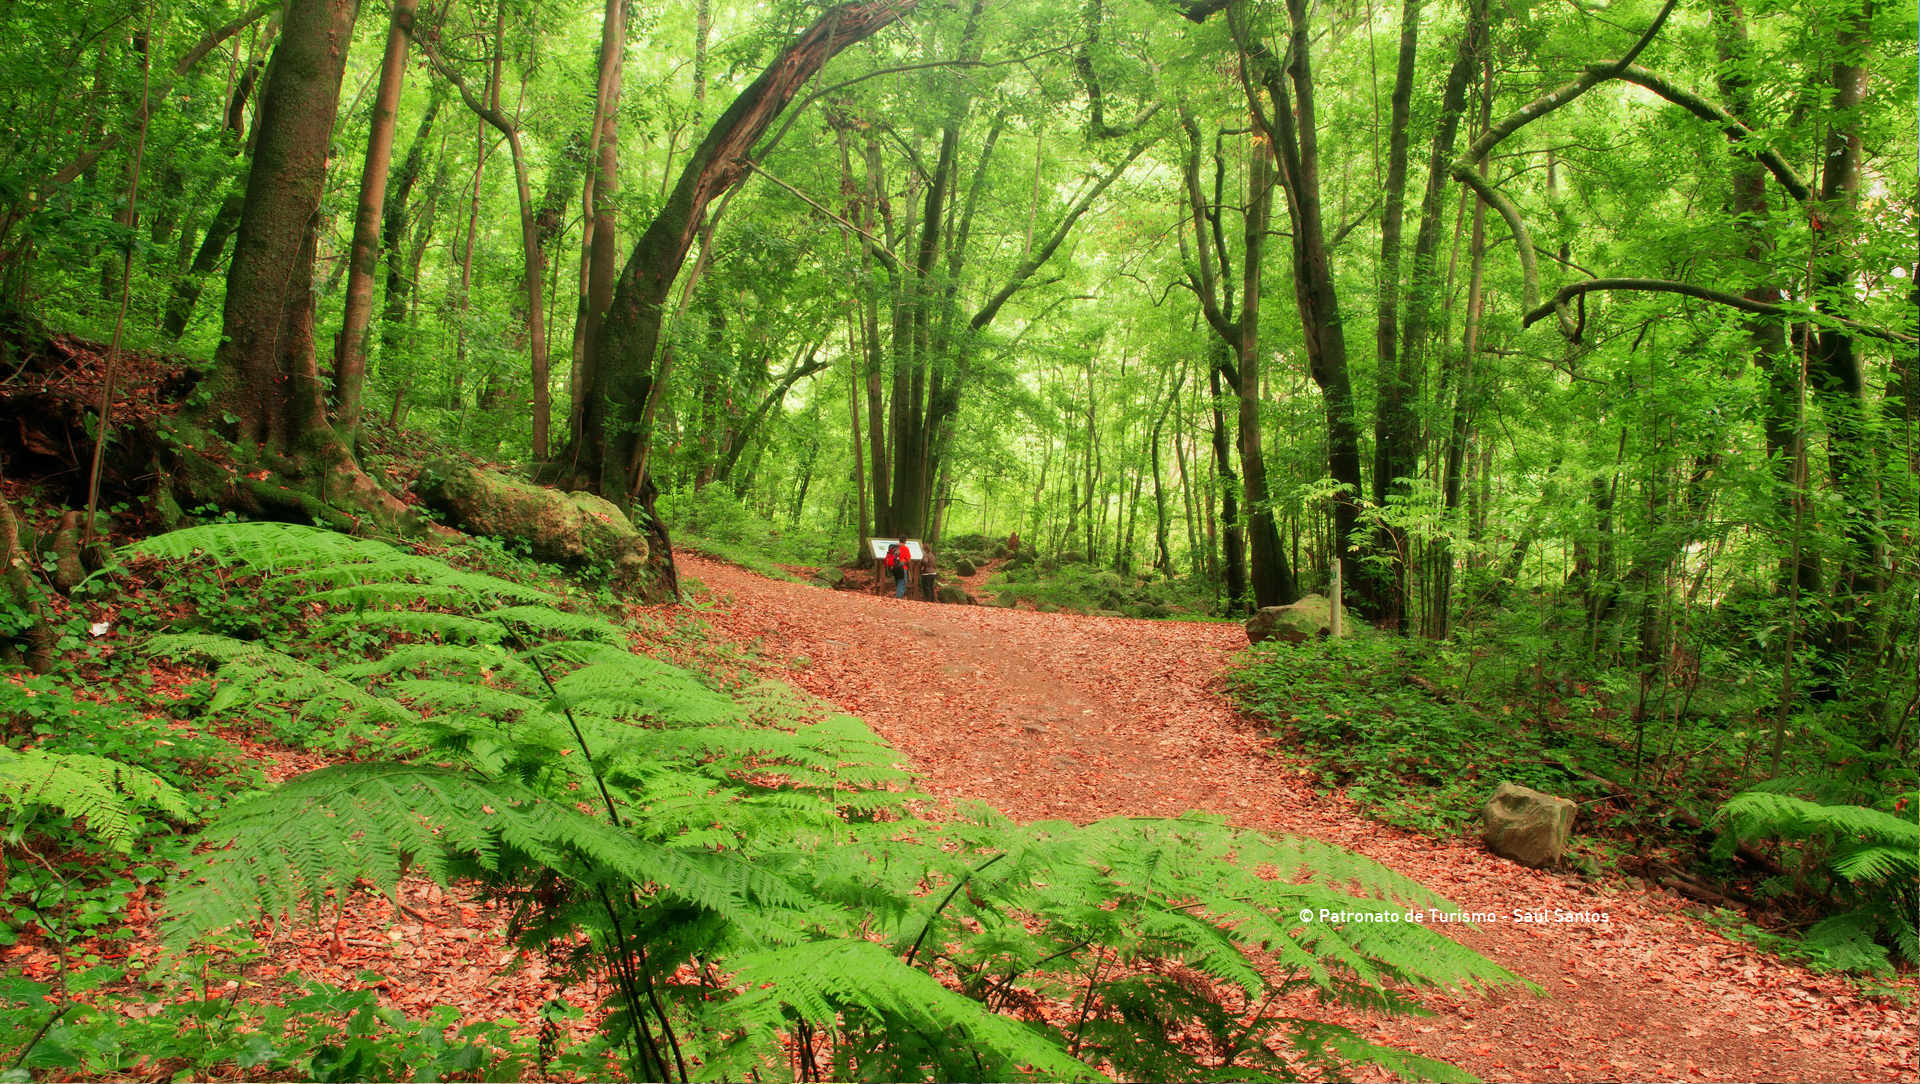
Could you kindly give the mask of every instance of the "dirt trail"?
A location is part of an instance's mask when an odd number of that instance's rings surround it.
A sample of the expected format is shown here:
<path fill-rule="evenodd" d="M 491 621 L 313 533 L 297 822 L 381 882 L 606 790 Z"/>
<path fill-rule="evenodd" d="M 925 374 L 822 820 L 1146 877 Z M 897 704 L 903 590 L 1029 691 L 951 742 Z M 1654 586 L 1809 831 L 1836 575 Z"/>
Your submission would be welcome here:
<path fill-rule="evenodd" d="M 1547 1000 L 1512 994 L 1428 997 L 1435 1019 L 1353 1021 L 1377 1039 L 1454 1062 L 1485 1079 L 1534 1081 L 1661 1080 L 1879 1081 L 1917 1079 L 1916 1012 L 1885 999 L 1860 996 L 1846 980 L 1810 974 L 1730 942 L 1686 914 L 1686 905 L 1672 896 L 1525 869 L 1463 841 L 1434 840 L 1366 820 L 1345 799 L 1318 797 L 1266 732 L 1234 711 L 1216 690 L 1228 657 L 1246 643 L 1237 625 L 1146 621 L 928 604 L 767 580 L 737 568 L 683 554 L 679 567 L 710 590 L 708 617 L 724 636 L 757 648 L 794 683 L 862 718 L 908 757 L 934 796 L 980 799 L 1018 819 L 1065 818 L 1083 822 L 1111 815 L 1174 815 L 1191 808 L 1225 815 L 1241 826 L 1304 835 L 1342 844 L 1415 877 L 1465 910 L 1499 915 L 1476 931 L 1452 927 L 1459 940 L 1547 988 Z M 1606 924 L 1520 923 L 1512 912 L 1606 912 Z"/>

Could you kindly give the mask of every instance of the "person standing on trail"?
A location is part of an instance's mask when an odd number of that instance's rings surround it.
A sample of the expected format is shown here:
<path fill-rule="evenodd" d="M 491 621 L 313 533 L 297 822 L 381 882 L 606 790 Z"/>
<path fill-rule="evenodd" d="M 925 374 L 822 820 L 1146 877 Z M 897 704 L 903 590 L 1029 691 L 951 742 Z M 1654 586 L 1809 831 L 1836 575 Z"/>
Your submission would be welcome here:
<path fill-rule="evenodd" d="M 910 560 L 910 552 L 901 543 L 896 542 L 889 545 L 884 565 L 895 580 L 895 598 L 905 598 L 908 583 L 908 568 Z"/>

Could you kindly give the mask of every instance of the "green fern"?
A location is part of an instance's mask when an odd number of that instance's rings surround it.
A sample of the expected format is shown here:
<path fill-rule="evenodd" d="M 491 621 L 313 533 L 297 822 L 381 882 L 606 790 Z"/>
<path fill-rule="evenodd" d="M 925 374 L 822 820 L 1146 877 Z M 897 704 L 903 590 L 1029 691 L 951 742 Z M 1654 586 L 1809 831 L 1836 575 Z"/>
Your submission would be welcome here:
<path fill-rule="evenodd" d="M 767 1045 L 796 1019 L 839 1030 L 855 1043 L 863 1029 L 886 1037 L 882 1044 L 868 1040 L 857 1067 L 867 1079 L 1103 1080 L 1108 1078 L 1092 1066 L 1068 1053 L 1059 1035 L 987 1010 L 980 1002 L 952 991 L 924 971 L 907 965 L 896 955 L 869 941 L 850 939 L 812 942 L 738 958 L 735 981 L 748 989 L 729 1006 L 737 1022 Z"/>
<path fill-rule="evenodd" d="M 789 692 L 760 686 L 731 696 L 675 665 L 631 652 L 621 628 L 554 598 L 385 545 L 282 524 L 222 524 L 150 540 L 141 553 L 235 565 L 314 608 L 306 658 L 219 636 L 163 636 L 153 649 L 217 665 L 216 712 L 262 703 L 332 702 L 359 718 L 390 726 L 407 762 L 347 764 L 300 776 L 223 811 L 168 895 L 167 938 L 180 945 L 267 914 L 314 915 L 364 884 L 391 894 L 407 873 L 478 882 L 511 904 L 519 943 L 614 991 L 603 1019 L 637 1079 L 738 1079 L 787 1069 L 787 1038 L 830 1033 L 833 1064 L 804 1069 L 846 1079 L 1288 1079 L 1296 1059 L 1330 1077 L 1361 1061 L 1410 1078 L 1461 1079 L 1457 1071 L 1308 1019 L 1243 1019 L 1250 1007 L 1295 990 L 1362 1008 L 1411 1012 L 1410 989 L 1516 983 L 1515 977 L 1424 926 L 1401 922 L 1303 923 L 1302 908 L 1389 917 L 1411 906 L 1453 908 L 1413 880 L 1335 846 L 1238 830 L 1217 817 L 1017 825 L 985 807 L 966 807 L 939 824 L 916 819 L 900 757 L 861 722 Z M 1039 997 L 1067 1001 L 1078 1023 L 1017 1010 Z M 1205 1034 L 1212 1060 L 1197 1058 L 1177 1037 Z"/>
<path fill-rule="evenodd" d="M 370 722 L 397 724 L 415 721 L 412 713 L 391 700 L 373 694 L 318 667 L 258 643 L 209 634 L 172 634 L 155 637 L 148 645 L 149 652 L 158 656 L 214 662 L 220 686 L 209 706 L 217 712 L 268 702 L 283 702 L 304 705 L 333 702 Z"/>
<path fill-rule="evenodd" d="M 18 751 L 0 745 L 0 803 L 30 817 L 38 809 L 51 809 L 71 818 L 85 818 L 88 829 L 122 852 L 130 850 L 141 821 L 138 810 L 148 809 L 185 823 L 196 819 L 185 795 L 151 772 L 113 760 L 89 755 Z"/>
<path fill-rule="evenodd" d="M 1847 908 L 1808 929 L 1807 944 L 1823 952 L 1829 965 L 1842 970 L 1886 970 L 1890 964 L 1884 940 L 1908 962 L 1920 962 L 1920 945 L 1913 936 L 1920 902 L 1920 823 L 1882 810 L 1847 804 L 1826 805 L 1774 791 L 1756 790 L 1733 796 L 1717 814 L 1716 825 L 1723 829 L 1714 851 L 1726 858 L 1742 840 L 1799 841 L 1820 863 L 1820 868 L 1840 891 Z"/>

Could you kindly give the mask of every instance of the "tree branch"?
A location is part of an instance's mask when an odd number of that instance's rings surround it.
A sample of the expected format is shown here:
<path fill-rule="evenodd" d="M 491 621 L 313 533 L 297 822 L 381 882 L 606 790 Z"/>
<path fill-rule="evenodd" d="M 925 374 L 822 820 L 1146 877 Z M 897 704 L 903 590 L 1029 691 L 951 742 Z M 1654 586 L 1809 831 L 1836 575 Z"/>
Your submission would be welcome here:
<path fill-rule="evenodd" d="M 969 321 L 970 330 L 977 332 L 992 322 L 1000 309 L 1055 252 L 1093 203 L 1158 137 L 1150 137 L 1134 143 L 1126 156 L 1085 192 L 1063 218 L 1051 237 L 1025 260 L 1006 283 Z"/>
<path fill-rule="evenodd" d="M 1753 131 L 1721 106 L 1680 87 L 1658 73 L 1636 65 L 1629 65 L 1621 70 L 1617 78 L 1650 90 L 1669 101 L 1681 106 L 1702 119 L 1719 126 L 1737 150 L 1764 165 L 1795 199 L 1804 203 L 1812 198 L 1811 187 L 1776 151 L 1758 144 Z"/>
<path fill-rule="evenodd" d="M 1703 300 L 1759 315 L 1792 318 L 1797 320 L 1824 319 L 1843 326 L 1856 334 L 1896 343 L 1912 345 L 1920 342 L 1915 336 L 1842 318 L 1811 314 L 1806 311 L 1768 303 L 1697 285 L 1663 280 L 1621 278 L 1585 280 L 1568 284 L 1560 289 L 1551 300 L 1530 309 L 1523 318 L 1523 329 L 1557 311 L 1573 298 L 1595 291 L 1633 291 L 1677 294 Z"/>
<path fill-rule="evenodd" d="M 867 239 L 873 244 L 875 252 L 890 273 L 897 273 L 899 269 L 899 259 L 882 240 L 824 206 L 797 188 L 772 174 L 756 161 L 748 160 L 746 164 L 749 170 L 762 176 L 800 199 L 841 226 Z"/>
<path fill-rule="evenodd" d="M 270 12 L 282 6 L 279 0 L 268 0 L 257 5 L 226 25 L 210 32 L 176 62 L 168 82 L 154 91 L 148 100 L 164 100 L 170 95 L 174 82 L 187 73 L 219 45 Z M 106 134 L 69 163 L 35 188 L 36 193 L 63 186 L 79 176 L 121 141 L 123 133 L 117 131 Z M 151 106 L 143 105 L 134 118 L 135 127 L 147 119 Z"/>

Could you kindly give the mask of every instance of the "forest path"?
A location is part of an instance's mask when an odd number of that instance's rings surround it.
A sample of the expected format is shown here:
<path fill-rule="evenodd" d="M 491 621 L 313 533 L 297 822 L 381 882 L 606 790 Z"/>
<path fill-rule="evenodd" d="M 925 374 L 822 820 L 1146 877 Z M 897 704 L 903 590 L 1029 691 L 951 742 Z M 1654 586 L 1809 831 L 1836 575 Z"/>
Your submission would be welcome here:
<path fill-rule="evenodd" d="M 1916 1080 L 1916 1012 L 1728 941 L 1686 914 L 1677 898 L 1520 868 L 1466 840 L 1436 840 L 1367 820 L 1345 798 L 1318 796 L 1265 730 L 1237 712 L 1217 691 L 1227 660 L 1246 643 L 1239 625 L 1135 620 L 923 603 L 769 580 L 730 565 L 683 553 L 680 570 L 706 587 L 707 618 L 726 639 L 754 647 L 791 682 L 861 718 L 903 753 L 936 798 L 982 800 L 1020 821 L 1056 818 L 1085 822 L 1112 815 L 1172 816 L 1191 809 L 1226 815 L 1237 825 L 1339 843 L 1414 877 L 1465 910 L 1500 916 L 1476 931 L 1450 926 L 1456 938 L 1547 989 L 1544 1001 L 1522 992 L 1428 995 L 1435 1019 L 1344 1019 L 1372 1038 L 1453 1062 L 1485 1079 L 1534 1081 L 1659 1080 Z M 1512 911 L 1607 912 L 1606 925 L 1513 922 Z"/>

